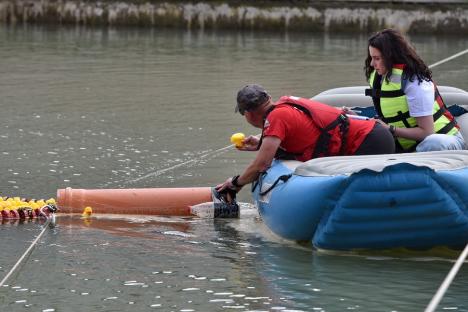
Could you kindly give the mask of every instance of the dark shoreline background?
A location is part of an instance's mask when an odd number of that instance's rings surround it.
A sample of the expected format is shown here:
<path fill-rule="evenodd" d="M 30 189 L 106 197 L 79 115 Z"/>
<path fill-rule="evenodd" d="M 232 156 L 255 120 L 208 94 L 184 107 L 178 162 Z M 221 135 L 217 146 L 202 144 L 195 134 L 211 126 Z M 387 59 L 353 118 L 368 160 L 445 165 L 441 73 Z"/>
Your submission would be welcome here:
<path fill-rule="evenodd" d="M 0 0 L 0 24 L 11 25 L 35 23 L 40 24 L 71 24 L 87 26 L 113 26 L 172 27 L 190 29 L 226 29 L 327 32 L 335 31 L 344 32 L 370 32 L 384 28 L 392 27 L 406 33 L 437 33 L 463 35 L 468 33 L 468 1 L 458 0 L 435 1 L 427 0 L 400 1 L 359 0 L 307 1 L 303 0 L 289 1 L 170 1 L 143 1 L 139 0 L 113 1 L 83 1 L 69 0 L 65 1 L 47 0 L 36 1 L 32 0 Z"/>

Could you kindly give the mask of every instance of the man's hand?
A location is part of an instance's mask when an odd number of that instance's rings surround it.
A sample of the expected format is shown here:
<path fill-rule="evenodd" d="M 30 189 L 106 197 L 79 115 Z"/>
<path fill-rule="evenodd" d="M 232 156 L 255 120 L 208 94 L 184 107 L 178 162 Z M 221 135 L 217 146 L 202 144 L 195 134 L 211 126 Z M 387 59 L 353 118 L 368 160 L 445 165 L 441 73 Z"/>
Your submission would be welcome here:
<path fill-rule="evenodd" d="M 390 126 L 380 119 L 371 118 L 373 119 L 371 120 L 374 120 L 383 126 L 388 129 Z"/>
<path fill-rule="evenodd" d="M 238 187 L 234 186 L 232 183 L 232 178 L 228 178 L 226 181 L 220 184 L 219 184 L 215 187 L 216 191 L 221 192 L 227 189 L 233 190 L 237 193 L 238 192 L 241 190 L 242 186 Z"/>
<path fill-rule="evenodd" d="M 229 178 L 223 183 L 219 184 L 214 188 L 219 192 L 228 189 L 238 192 L 242 189 L 242 186 L 250 183 L 256 180 L 261 172 L 263 172 L 267 170 L 271 164 L 275 154 L 281 142 L 279 138 L 271 136 L 266 136 L 263 140 L 263 142 L 254 160 L 252 161 L 241 175 Z M 247 148 L 252 148 L 258 146 L 260 140 L 256 137 L 250 136 L 245 139 Z M 237 178 L 237 187 L 232 182 L 233 178 Z"/>
<path fill-rule="evenodd" d="M 258 150 L 258 145 L 260 141 L 260 140 L 258 137 L 254 136 L 249 136 L 243 140 L 243 144 L 241 147 L 237 147 L 238 150 L 247 151 L 254 151 Z"/>
<path fill-rule="evenodd" d="M 341 108 L 344 114 L 353 115 L 357 115 L 357 113 L 349 107 L 345 106 L 342 106 Z"/>

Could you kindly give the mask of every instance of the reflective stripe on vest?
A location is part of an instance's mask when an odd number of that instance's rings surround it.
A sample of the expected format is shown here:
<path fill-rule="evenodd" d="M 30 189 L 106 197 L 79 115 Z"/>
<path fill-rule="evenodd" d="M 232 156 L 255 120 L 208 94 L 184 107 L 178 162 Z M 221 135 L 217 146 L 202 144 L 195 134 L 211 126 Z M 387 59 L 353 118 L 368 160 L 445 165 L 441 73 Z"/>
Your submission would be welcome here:
<path fill-rule="evenodd" d="M 402 89 L 403 69 L 394 67 L 388 82 L 374 70 L 371 74 L 369 81 L 371 88 L 366 90 L 366 95 L 371 96 L 377 113 L 384 122 L 401 128 L 410 128 L 418 126 L 415 118 L 410 116 L 407 98 Z M 458 132 L 455 120 L 448 111 L 434 83 L 435 97 L 433 108 L 434 128 L 435 133 L 451 134 L 452 136 Z M 419 142 L 412 140 L 398 137 L 396 142 L 406 151 L 413 151 Z"/>

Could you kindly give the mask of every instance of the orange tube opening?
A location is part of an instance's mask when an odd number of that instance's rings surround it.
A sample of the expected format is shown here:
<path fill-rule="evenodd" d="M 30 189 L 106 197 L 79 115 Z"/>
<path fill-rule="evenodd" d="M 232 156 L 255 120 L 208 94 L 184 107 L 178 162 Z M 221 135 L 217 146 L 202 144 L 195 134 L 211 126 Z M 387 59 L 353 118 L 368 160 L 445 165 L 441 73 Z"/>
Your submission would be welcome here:
<path fill-rule="evenodd" d="M 69 187 L 67 189 L 57 189 L 57 205 L 61 213 L 81 213 L 85 207 L 89 206 L 93 208 L 93 213 L 125 214 L 146 215 L 181 216 L 190 216 L 190 206 L 213 201 L 211 187 L 182 188 L 151 188 L 129 189 L 73 189 Z"/>

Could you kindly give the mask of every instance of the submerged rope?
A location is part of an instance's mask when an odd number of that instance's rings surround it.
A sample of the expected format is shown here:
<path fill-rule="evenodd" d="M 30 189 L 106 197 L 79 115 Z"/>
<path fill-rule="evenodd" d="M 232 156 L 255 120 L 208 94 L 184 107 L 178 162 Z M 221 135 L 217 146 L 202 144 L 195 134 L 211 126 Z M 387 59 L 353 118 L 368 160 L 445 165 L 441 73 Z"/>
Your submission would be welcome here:
<path fill-rule="evenodd" d="M 47 218 L 47 222 L 45 223 L 43 228 L 39 235 L 36 238 L 29 247 L 18 260 L 12 268 L 0 283 L 0 287 L 3 287 L 6 282 L 9 278 L 19 266 L 22 262 L 24 260 L 34 247 L 45 232 L 46 229 L 53 219 L 53 217 L 49 218 Z"/>
<path fill-rule="evenodd" d="M 437 307 L 459 270 L 461 266 L 467 257 L 468 255 L 468 243 L 465 248 L 450 271 L 434 296 L 425 310 L 425 312 L 434 312 Z"/>

